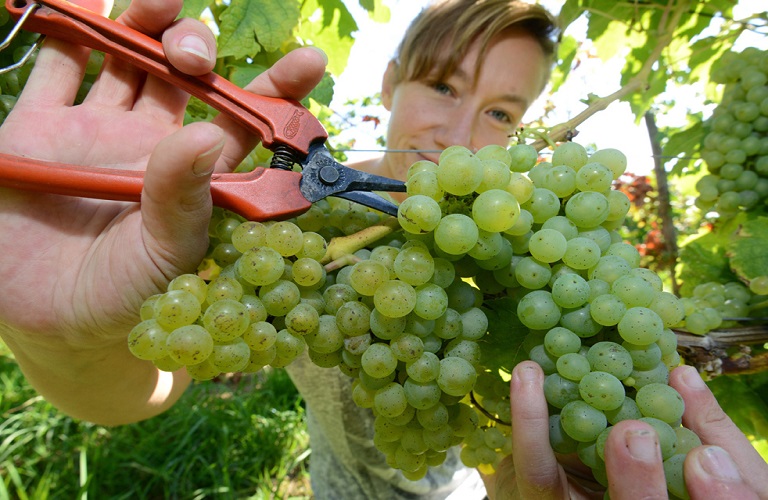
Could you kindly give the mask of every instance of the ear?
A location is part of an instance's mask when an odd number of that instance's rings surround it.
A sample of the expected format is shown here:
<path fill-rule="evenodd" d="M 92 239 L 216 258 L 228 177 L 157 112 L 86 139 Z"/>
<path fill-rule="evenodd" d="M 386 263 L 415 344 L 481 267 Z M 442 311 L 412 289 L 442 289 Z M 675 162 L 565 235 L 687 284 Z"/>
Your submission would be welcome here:
<path fill-rule="evenodd" d="M 396 83 L 396 65 L 395 61 L 390 61 L 384 73 L 382 80 L 382 87 L 381 94 L 383 107 L 391 112 L 391 108 L 394 90 Z"/>

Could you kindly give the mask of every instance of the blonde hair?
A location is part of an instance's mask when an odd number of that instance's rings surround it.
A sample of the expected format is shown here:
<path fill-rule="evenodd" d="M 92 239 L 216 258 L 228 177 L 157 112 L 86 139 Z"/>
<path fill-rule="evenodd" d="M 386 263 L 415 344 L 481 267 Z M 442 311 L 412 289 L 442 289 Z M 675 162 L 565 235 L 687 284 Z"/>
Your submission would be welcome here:
<path fill-rule="evenodd" d="M 437 0 L 421 11 L 408 28 L 393 60 L 395 64 L 395 82 L 423 80 L 435 70 L 437 79 L 442 80 L 452 75 L 472 45 L 477 41 L 480 47 L 480 55 L 476 75 L 480 69 L 480 64 L 491 40 L 504 31 L 513 28 L 520 29 L 535 37 L 547 58 L 547 77 L 551 68 L 559 33 L 557 20 L 542 6 L 517 0 Z"/>

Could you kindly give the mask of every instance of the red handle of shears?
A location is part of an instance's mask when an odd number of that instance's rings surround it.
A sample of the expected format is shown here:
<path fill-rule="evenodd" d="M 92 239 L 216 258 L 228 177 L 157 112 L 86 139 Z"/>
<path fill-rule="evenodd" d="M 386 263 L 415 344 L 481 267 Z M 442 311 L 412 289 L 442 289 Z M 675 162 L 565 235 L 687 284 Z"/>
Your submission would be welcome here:
<path fill-rule="evenodd" d="M 122 201 L 140 202 L 144 179 L 144 171 L 119 170 L 67 165 L 24 158 L 0 153 L 0 184 L 5 187 L 45 193 Z M 249 220 L 259 221 L 291 218 L 307 211 L 312 205 L 300 193 L 301 173 L 276 169 L 259 168 L 247 173 L 226 173 L 214 174 L 211 181 L 211 192 L 214 205 L 236 212 Z"/>
<path fill-rule="evenodd" d="M 37 8 L 25 21 L 24 28 L 107 53 L 119 58 L 182 89 L 236 120 L 244 127 L 260 136 L 264 146 L 271 150 L 280 143 L 306 155 L 311 144 L 327 140 L 327 133 L 320 122 L 298 101 L 257 95 L 243 90 L 219 75 L 212 72 L 201 76 L 191 76 L 178 71 L 168 62 L 160 42 L 130 28 L 71 3 L 61 0 L 6 0 L 6 8 L 14 19 L 20 18 L 31 5 L 36 4 L 47 8 Z"/>

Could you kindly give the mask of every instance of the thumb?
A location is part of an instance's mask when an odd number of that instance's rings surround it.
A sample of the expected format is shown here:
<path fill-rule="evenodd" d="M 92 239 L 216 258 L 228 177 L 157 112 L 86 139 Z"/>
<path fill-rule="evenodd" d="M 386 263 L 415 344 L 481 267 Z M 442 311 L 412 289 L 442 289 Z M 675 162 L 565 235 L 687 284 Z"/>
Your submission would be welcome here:
<path fill-rule="evenodd" d="M 212 207 L 210 188 L 211 173 L 223 147 L 224 135 L 220 128 L 210 123 L 201 122 L 188 125 L 162 140 L 154 150 L 148 162 L 142 195 L 141 208 L 145 248 L 164 276 L 180 274 L 194 270 L 204 256 L 208 243 L 208 228 Z"/>

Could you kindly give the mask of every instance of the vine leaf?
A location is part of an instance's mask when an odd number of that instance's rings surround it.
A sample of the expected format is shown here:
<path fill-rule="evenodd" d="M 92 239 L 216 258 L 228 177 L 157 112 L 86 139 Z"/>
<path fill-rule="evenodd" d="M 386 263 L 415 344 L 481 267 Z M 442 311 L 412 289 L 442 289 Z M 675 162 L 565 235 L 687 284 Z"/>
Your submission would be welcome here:
<path fill-rule="evenodd" d="M 680 272 L 680 278 L 682 285 L 680 292 L 681 296 L 690 296 L 694 287 L 699 284 L 715 281 L 725 283 L 735 279 L 729 265 L 729 261 L 726 251 L 735 231 L 746 218 L 743 213 L 726 223 L 719 224 L 715 229 L 688 240 L 682 247 L 680 254 L 680 261 L 685 263 Z"/>
<path fill-rule="evenodd" d="M 252 57 L 260 52 L 262 47 L 268 52 L 277 50 L 296 25 L 300 13 L 299 6 L 296 0 L 268 0 L 256 2 L 248 0 L 232 0 L 228 8 L 222 13 L 221 18 L 219 41 L 219 58 L 231 56 L 238 59 Z"/>
<path fill-rule="evenodd" d="M 517 305 L 513 298 L 505 297 L 497 299 L 488 300 L 484 301 L 484 310 L 488 318 L 489 324 L 488 328 L 489 334 L 479 341 L 482 351 L 482 364 L 493 371 L 502 370 L 508 372 L 518 363 L 529 358 L 523 347 L 523 342 L 529 331 L 519 320 L 516 313 Z"/>
<path fill-rule="evenodd" d="M 768 274 L 768 255 L 765 251 L 768 246 L 768 217 L 757 217 L 757 218 L 744 222 L 735 234 L 728 247 L 728 255 L 730 259 L 731 268 L 742 280 L 747 281 L 755 277 Z"/>

